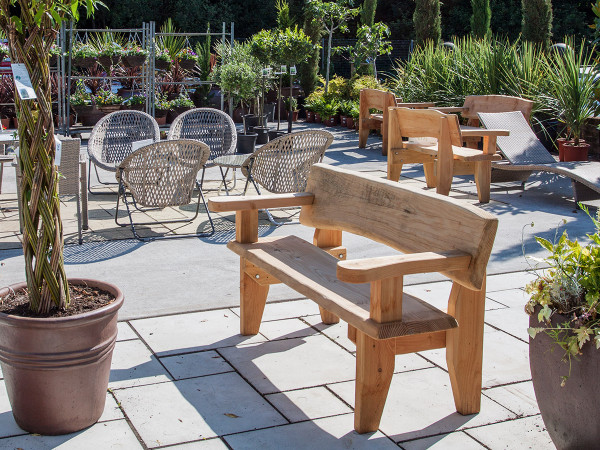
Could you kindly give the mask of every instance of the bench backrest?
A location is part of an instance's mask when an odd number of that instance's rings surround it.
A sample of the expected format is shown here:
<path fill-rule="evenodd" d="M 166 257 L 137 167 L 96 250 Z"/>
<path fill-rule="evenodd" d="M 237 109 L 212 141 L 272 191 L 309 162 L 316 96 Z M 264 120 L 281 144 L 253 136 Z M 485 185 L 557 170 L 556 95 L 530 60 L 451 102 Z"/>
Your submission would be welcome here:
<path fill-rule="evenodd" d="M 478 113 L 495 113 L 504 112 L 521 111 L 529 122 L 534 103 L 533 101 L 518 97 L 501 95 L 473 95 L 465 97 L 464 107 L 469 109 L 463 116 L 478 125 Z"/>
<path fill-rule="evenodd" d="M 473 257 L 467 270 L 443 274 L 471 289 L 481 289 L 497 228 L 497 219 L 491 214 L 465 202 L 387 180 L 322 164 L 315 164 L 311 170 L 306 191 L 314 194 L 315 198 L 312 205 L 302 207 L 300 218 L 302 224 L 316 228 L 341 230 L 364 236 L 406 253 L 459 250 L 469 253 Z"/>
<path fill-rule="evenodd" d="M 457 146 L 462 146 L 462 139 L 459 125 L 458 116 L 454 114 L 445 114 L 436 110 L 426 109 L 389 108 L 388 115 L 388 120 L 390 125 L 388 129 L 390 144 L 393 147 L 402 142 L 401 137 L 412 138 L 420 138 L 424 137 L 435 138 L 442 142 L 445 139 L 449 139 L 451 144 Z M 446 121 L 448 127 L 442 127 L 442 121 Z M 441 134 L 445 132 L 445 136 Z"/>
<path fill-rule="evenodd" d="M 384 117 L 384 122 L 387 115 L 387 109 L 390 107 L 396 106 L 396 99 L 393 93 L 381 90 L 371 89 L 361 89 L 360 94 L 359 115 L 360 119 L 368 119 L 370 116 L 369 110 L 373 109 L 382 110 Z"/>

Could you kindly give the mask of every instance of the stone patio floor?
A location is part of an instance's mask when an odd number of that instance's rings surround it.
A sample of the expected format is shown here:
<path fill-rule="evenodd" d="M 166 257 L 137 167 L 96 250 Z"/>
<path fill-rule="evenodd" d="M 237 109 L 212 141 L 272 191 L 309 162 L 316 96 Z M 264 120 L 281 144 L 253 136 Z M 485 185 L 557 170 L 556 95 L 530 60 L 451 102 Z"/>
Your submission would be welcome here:
<path fill-rule="evenodd" d="M 533 177 L 533 187 L 521 193 L 503 190 L 493 191 L 491 204 L 481 206 L 500 216 L 500 226 L 488 272 L 481 413 L 464 417 L 455 412 L 443 349 L 399 356 L 379 432 L 360 435 L 353 431 L 355 350 L 342 323 L 332 326 L 322 325 L 316 304 L 288 290 L 273 287 L 258 336 L 244 337 L 239 334 L 238 282 L 237 259 L 223 247 L 234 231 L 232 215 L 214 215 L 217 232 L 213 238 L 155 242 L 143 245 L 131 240 L 130 229 L 113 226 L 114 196 L 90 197 L 90 227 L 83 246 L 74 245 L 76 229 L 73 202 L 64 201 L 67 272 L 83 276 L 94 269 L 121 286 L 126 295 L 114 356 L 104 415 L 96 425 L 73 435 L 51 437 L 26 434 L 14 422 L 4 387 L 0 387 L 0 449 L 114 449 L 159 448 L 182 449 L 327 449 L 394 448 L 489 449 L 554 448 L 541 420 L 532 386 L 528 358 L 528 319 L 523 310 L 526 299 L 523 287 L 533 277 L 522 260 L 520 235 L 526 224 L 534 220 L 539 224 L 535 234 L 550 235 L 562 216 L 567 218 L 571 235 L 582 236 L 592 228 L 582 213 L 575 212 L 564 182 L 548 187 L 553 179 Z M 15 196 L 8 173 L 0 199 L 0 284 L 10 284 L 23 278 Z M 333 149 L 327 153 L 326 162 L 386 176 L 378 138 L 370 137 L 368 150 L 357 150 L 355 133 L 337 130 Z M 445 310 L 451 284 L 438 278 L 415 279 L 404 289 Z M 297 234 L 310 239 L 310 234 L 297 225 L 275 228 L 262 218 L 261 233 Z M 476 204 L 473 182 L 466 179 L 453 184 L 453 195 Z M 351 257 L 376 256 L 381 248 L 350 239 Z M 401 182 L 425 184 L 419 167 L 408 167 Z M 165 301 L 152 279 L 167 285 L 180 300 Z M 170 231 L 185 232 L 206 227 L 205 214 L 193 224 Z M 536 253 L 532 236 L 524 235 L 523 246 Z M 150 235 L 168 230 L 152 227 L 144 231 Z"/>

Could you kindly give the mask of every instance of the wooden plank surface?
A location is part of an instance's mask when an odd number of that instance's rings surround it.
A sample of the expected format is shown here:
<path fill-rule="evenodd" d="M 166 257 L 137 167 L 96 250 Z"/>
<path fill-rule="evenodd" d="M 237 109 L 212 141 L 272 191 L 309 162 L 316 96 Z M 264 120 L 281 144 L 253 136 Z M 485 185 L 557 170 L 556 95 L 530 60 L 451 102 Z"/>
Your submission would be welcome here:
<path fill-rule="evenodd" d="M 235 241 L 228 242 L 228 248 L 255 265 L 265 270 L 282 282 L 368 335 L 377 339 L 386 339 L 398 336 L 450 329 L 456 326 L 456 322 L 452 317 L 428 304 L 408 294 L 404 294 L 402 308 L 402 320 L 386 323 L 378 323 L 370 318 L 370 290 L 368 284 L 351 284 L 342 282 L 336 278 L 337 259 L 306 241 L 294 236 L 260 238 L 255 244 L 242 244 Z"/>
<path fill-rule="evenodd" d="M 217 212 L 238 211 L 242 210 L 261 209 L 300 206 L 312 204 L 313 196 L 310 192 L 301 192 L 303 193 L 275 194 L 248 196 L 227 196 L 208 198 L 208 207 L 210 211 Z"/>

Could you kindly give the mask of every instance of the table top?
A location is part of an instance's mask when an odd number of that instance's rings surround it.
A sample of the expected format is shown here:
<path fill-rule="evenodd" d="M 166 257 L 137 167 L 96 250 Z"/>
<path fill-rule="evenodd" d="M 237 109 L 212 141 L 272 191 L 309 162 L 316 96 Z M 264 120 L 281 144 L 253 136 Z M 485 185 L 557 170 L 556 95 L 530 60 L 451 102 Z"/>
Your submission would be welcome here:
<path fill-rule="evenodd" d="M 237 153 L 235 154 L 219 156 L 212 161 L 214 164 L 222 167 L 241 168 L 243 163 L 246 161 L 251 154 L 239 154 Z"/>

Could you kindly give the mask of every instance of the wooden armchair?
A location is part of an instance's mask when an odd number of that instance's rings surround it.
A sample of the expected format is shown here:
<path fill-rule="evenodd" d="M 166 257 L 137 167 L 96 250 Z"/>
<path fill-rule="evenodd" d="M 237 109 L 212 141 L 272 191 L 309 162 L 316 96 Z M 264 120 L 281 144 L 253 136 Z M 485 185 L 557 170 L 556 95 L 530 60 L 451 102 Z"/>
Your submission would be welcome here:
<path fill-rule="evenodd" d="M 304 193 L 238 197 L 209 198 L 209 209 L 219 212 L 236 211 L 236 239 L 228 243 L 228 248 L 240 256 L 240 331 L 242 335 L 258 334 L 270 284 L 283 283 L 317 303 L 324 323 L 347 322 L 349 338 L 356 343 L 355 429 L 360 433 L 376 431 L 379 425 L 394 370 L 395 355 L 445 347 L 450 379 L 457 411 L 461 414 L 477 413 L 480 408 L 486 268 L 497 228 L 497 219 L 486 211 L 460 201 L 378 178 L 322 164 L 314 164 Z M 293 235 L 258 237 L 258 211 L 263 208 L 301 206 L 300 223 L 315 228 L 313 244 Z M 419 299 L 403 292 L 403 275 L 438 271 L 453 281 L 446 313 Z M 345 261 L 346 252 L 342 245 L 342 231 L 364 236 L 406 254 Z"/>
<path fill-rule="evenodd" d="M 410 108 L 422 108 L 433 107 L 435 103 L 401 103 L 401 100 L 396 98 L 393 93 L 381 90 L 371 89 L 361 89 L 360 94 L 359 123 L 359 148 L 365 148 L 370 130 L 375 129 L 380 129 L 382 136 L 382 154 L 387 156 L 387 137 L 386 132 L 388 108 L 398 106 Z M 371 109 L 382 111 L 382 113 L 370 114 Z"/>
<path fill-rule="evenodd" d="M 502 159 L 500 155 L 496 154 L 496 136 L 508 136 L 508 130 L 490 130 L 472 127 L 462 130 L 459 126 L 458 117 L 453 114 L 446 114 L 434 109 L 418 110 L 403 108 L 388 108 L 388 141 L 389 145 L 387 178 L 398 182 L 404 163 L 423 163 L 427 185 L 429 188 L 436 187 L 439 194 L 448 195 L 454 175 L 474 175 L 480 203 L 488 203 L 490 198 L 491 162 Z M 463 140 L 468 137 L 483 138 L 483 151 L 463 146 Z M 414 138 L 430 138 L 429 142 Z M 402 140 L 409 137 L 408 141 Z"/>

